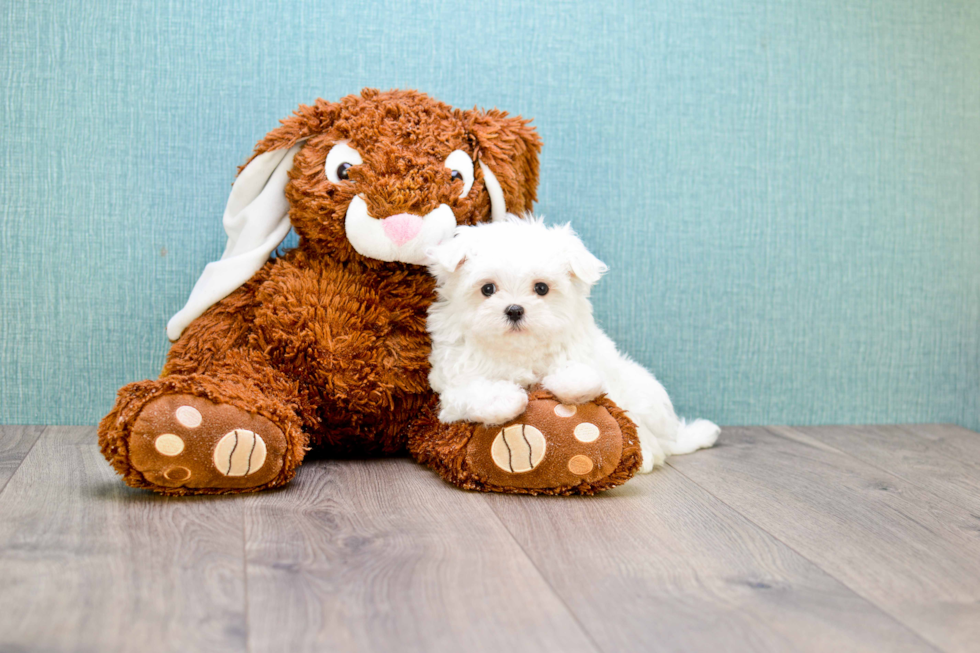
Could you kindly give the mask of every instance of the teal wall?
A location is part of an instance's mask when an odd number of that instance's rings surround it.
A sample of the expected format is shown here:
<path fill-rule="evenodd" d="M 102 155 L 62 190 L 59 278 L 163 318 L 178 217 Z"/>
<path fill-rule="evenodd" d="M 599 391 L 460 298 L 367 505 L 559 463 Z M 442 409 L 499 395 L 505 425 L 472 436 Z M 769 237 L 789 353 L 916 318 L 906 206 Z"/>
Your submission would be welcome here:
<path fill-rule="evenodd" d="M 727 424 L 949 421 L 980 429 L 980 3 L 970 0 L 697 0 L 501 3 L 368 1 L 207 3 L 16 0 L 0 7 L 0 423 L 94 423 L 108 409 L 118 385 L 157 374 L 166 353 L 165 321 L 180 307 L 202 267 L 222 251 L 221 213 L 235 170 L 261 136 L 301 102 L 337 98 L 366 86 L 419 88 L 458 107 L 495 106 L 534 117 L 544 142 L 540 212 L 554 221 L 571 221 L 612 270 L 596 291 L 597 316 L 619 343 L 660 375 L 681 411 Z"/>

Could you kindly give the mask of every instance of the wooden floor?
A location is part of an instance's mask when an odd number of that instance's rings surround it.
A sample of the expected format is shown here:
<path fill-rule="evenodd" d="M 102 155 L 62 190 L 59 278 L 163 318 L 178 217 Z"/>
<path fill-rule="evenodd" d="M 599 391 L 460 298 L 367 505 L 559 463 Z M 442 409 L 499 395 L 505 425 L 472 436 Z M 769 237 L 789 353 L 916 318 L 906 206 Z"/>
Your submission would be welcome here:
<path fill-rule="evenodd" d="M 164 498 L 123 486 L 100 455 L 92 427 L 3 427 L 0 431 L 0 651 L 448 651 L 605 651 L 980 651 L 980 434 L 952 426 L 726 428 L 717 448 L 670 460 L 669 466 L 595 498 L 536 498 L 478 494 L 456 490 L 408 459 L 306 462 L 289 488 L 263 494 L 220 498 Z"/>

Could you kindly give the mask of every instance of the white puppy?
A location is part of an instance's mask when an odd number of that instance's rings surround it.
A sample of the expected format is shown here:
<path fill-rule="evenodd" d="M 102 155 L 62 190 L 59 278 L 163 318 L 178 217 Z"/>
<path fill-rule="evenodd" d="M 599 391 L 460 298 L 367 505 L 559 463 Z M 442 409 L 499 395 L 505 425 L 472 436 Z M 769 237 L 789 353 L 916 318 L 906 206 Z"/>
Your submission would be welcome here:
<path fill-rule="evenodd" d="M 713 423 L 700 419 L 688 424 L 678 419 L 666 391 L 650 372 L 621 353 L 594 321 L 589 293 L 607 267 L 588 251 L 569 226 L 547 227 L 538 219 L 509 217 L 505 221 L 458 228 L 453 239 L 431 250 L 430 270 L 437 279 L 437 299 L 428 312 L 428 329 L 432 338 L 430 385 L 440 396 L 440 420 L 446 423 L 463 420 L 492 424 L 504 423 L 526 410 L 528 389 L 540 384 L 567 405 L 586 402 L 605 392 L 637 424 L 645 472 L 664 461 L 666 455 L 688 453 L 715 443 L 720 429 Z"/>

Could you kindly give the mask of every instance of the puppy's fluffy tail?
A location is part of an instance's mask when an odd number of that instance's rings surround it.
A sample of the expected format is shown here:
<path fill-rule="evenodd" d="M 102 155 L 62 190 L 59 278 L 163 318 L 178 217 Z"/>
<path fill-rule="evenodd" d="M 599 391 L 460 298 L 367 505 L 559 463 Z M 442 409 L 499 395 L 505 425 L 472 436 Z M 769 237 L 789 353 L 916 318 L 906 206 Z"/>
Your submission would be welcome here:
<path fill-rule="evenodd" d="M 676 440 L 672 442 L 662 442 L 663 447 L 668 455 L 677 455 L 690 453 L 699 449 L 711 447 L 717 440 L 720 433 L 720 427 L 705 419 L 697 419 L 690 423 L 681 421 Z"/>

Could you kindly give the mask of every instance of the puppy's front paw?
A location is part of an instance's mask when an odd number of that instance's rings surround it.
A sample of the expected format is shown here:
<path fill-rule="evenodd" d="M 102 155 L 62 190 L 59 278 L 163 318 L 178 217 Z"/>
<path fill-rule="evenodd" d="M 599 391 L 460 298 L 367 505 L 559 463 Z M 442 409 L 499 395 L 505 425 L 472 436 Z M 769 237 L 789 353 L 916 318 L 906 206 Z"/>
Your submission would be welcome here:
<path fill-rule="evenodd" d="M 487 390 L 486 394 L 474 403 L 471 407 L 469 420 L 489 425 L 501 424 L 516 417 L 525 411 L 528 403 L 527 391 L 513 383 L 494 383 Z"/>
<path fill-rule="evenodd" d="M 590 401 L 605 391 L 605 384 L 600 374 L 593 368 L 585 364 L 575 363 L 547 376 L 543 380 L 542 385 L 565 404 L 580 404 Z"/>
<path fill-rule="evenodd" d="M 528 398 L 526 391 L 516 384 L 502 381 L 488 381 L 482 380 L 442 393 L 439 418 L 444 424 L 459 421 L 468 421 L 491 425 L 499 424 L 510 420 L 524 412 L 527 406 Z"/>

